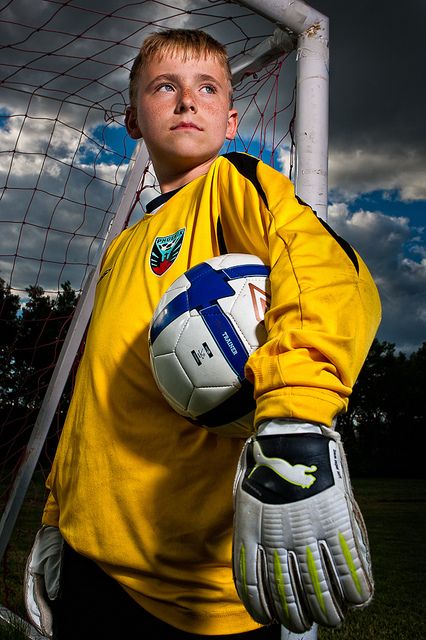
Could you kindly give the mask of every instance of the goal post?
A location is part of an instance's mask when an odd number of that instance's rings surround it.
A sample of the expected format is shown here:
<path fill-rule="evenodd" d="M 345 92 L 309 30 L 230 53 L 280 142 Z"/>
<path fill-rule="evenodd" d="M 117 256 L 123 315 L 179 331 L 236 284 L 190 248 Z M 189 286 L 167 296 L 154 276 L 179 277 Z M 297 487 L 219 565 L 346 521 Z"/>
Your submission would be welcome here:
<path fill-rule="evenodd" d="M 245 5 L 293 33 L 296 39 L 297 57 L 297 91 L 295 129 L 296 163 L 295 190 L 297 194 L 315 210 L 320 217 L 327 218 L 328 178 L 328 137 L 329 115 L 329 18 L 325 16 L 301 0 L 239 0 Z"/>

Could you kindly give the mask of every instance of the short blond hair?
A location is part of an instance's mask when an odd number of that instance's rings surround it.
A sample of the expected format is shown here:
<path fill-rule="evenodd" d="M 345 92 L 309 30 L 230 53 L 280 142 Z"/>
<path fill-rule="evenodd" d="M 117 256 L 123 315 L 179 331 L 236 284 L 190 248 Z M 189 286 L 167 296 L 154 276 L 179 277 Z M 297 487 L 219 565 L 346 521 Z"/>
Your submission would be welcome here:
<path fill-rule="evenodd" d="M 230 67 L 227 52 L 224 46 L 204 31 L 193 29 L 169 29 L 150 34 L 144 41 L 138 54 L 133 63 L 130 73 L 129 92 L 130 106 L 135 108 L 137 102 L 138 82 L 141 69 L 153 59 L 161 61 L 166 56 L 172 57 L 178 55 L 185 61 L 190 58 L 202 58 L 215 57 L 223 67 L 229 80 L 230 88 L 230 99 L 232 103 L 232 88 Z"/>

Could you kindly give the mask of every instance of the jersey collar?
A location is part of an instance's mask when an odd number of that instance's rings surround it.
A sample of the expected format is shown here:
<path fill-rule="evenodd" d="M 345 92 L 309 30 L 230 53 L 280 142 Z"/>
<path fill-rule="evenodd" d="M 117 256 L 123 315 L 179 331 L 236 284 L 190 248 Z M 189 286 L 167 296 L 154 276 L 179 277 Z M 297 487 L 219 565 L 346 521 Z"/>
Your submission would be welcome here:
<path fill-rule="evenodd" d="M 159 208 L 166 202 L 183 187 L 178 187 L 177 189 L 167 192 L 163 193 L 152 200 L 146 204 L 146 213 L 153 213 Z"/>

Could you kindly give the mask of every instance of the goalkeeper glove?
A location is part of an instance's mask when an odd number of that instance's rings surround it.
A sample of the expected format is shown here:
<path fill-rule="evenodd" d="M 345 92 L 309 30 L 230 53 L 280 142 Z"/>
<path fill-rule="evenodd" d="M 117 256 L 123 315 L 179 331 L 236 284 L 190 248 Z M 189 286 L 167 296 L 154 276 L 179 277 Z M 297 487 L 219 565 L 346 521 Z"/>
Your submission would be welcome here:
<path fill-rule="evenodd" d="M 347 608 L 365 606 L 371 599 L 374 592 L 367 535 L 363 519 L 352 493 L 345 457 L 338 433 L 320 425 L 277 420 L 262 423 L 256 435 L 248 440 L 242 452 L 234 488 L 235 511 L 233 552 L 234 574 L 237 591 L 248 612 L 258 623 L 267 624 L 275 620 L 296 633 L 302 633 L 310 628 L 314 622 L 327 626 L 339 626 Z"/>
<path fill-rule="evenodd" d="M 63 539 L 58 528 L 51 526 L 44 526 L 37 532 L 34 543 L 26 564 L 24 579 L 24 599 L 28 617 L 31 623 L 44 635 L 50 638 L 53 633 L 52 622 L 52 613 L 49 600 L 56 600 L 59 590 L 59 583 L 62 557 Z"/>

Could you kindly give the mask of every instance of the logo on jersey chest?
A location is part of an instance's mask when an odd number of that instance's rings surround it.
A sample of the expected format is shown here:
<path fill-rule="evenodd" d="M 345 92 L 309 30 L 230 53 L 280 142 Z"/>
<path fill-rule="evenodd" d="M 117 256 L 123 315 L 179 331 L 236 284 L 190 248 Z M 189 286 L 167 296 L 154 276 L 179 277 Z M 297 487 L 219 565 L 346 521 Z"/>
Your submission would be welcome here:
<path fill-rule="evenodd" d="M 184 227 L 173 234 L 167 236 L 155 238 L 151 251 L 150 258 L 150 266 L 152 270 L 156 275 L 161 276 L 167 271 L 177 258 L 182 245 L 185 232 Z"/>

